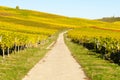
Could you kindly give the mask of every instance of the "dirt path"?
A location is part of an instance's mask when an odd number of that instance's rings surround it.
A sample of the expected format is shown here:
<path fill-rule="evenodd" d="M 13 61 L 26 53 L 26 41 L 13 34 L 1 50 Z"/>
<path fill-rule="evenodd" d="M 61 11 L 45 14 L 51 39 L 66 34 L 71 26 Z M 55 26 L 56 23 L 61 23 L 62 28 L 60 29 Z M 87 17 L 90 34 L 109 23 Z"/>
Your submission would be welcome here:
<path fill-rule="evenodd" d="M 25 77 L 23 80 L 87 80 L 85 79 L 86 77 L 84 73 L 79 65 L 74 59 L 71 55 L 71 54 L 64 42 L 63 34 L 65 33 L 61 33 L 58 38 L 56 44 L 54 46 L 41 61 L 37 64 L 35 66 Z"/>

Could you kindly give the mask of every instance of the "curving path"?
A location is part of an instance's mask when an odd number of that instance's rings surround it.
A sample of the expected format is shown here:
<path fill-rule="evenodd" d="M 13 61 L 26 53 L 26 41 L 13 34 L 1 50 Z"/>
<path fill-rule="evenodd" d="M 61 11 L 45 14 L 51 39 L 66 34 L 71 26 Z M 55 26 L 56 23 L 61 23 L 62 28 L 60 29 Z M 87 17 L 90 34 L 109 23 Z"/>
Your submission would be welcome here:
<path fill-rule="evenodd" d="M 58 38 L 57 41 L 54 46 L 41 61 L 36 64 L 25 77 L 25 78 L 22 79 L 25 80 L 87 80 L 87 79 L 81 67 L 74 59 L 71 55 L 71 54 L 64 42 L 63 34 L 65 33 L 61 33 Z"/>

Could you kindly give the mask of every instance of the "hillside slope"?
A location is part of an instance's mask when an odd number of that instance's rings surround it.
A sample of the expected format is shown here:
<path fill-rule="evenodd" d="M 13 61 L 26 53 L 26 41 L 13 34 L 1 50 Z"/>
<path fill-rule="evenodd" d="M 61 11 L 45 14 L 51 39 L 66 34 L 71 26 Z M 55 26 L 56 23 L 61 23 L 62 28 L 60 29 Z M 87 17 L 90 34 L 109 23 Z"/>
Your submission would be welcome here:
<path fill-rule="evenodd" d="M 24 45 L 32 43 L 37 43 L 41 42 L 49 37 L 53 35 L 59 31 L 64 29 L 77 28 L 81 28 L 86 27 L 98 29 L 102 30 L 108 30 L 115 31 L 119 32 L 120 28 L 118 24 L 120 22 L 114 23 L 110 23 L 94 20 L 85 19 L 79 18 L 72 18 L 58 15 L 52 14 L 41 12 L 29 10 L 20 9 L 16 9 L 7 7 L 0 6 L 0 37 L 1 37 L 0 41 L 1 49 L 5 49 L 14 47 L 16 40 L 17 37 L 17 47 L 18 45 L 20 46 L 21 44 Z M 6 38 L 8 38 L 7 40 L 6 42 Z M 10 44 L 11 43 L 13 44 Z"/>

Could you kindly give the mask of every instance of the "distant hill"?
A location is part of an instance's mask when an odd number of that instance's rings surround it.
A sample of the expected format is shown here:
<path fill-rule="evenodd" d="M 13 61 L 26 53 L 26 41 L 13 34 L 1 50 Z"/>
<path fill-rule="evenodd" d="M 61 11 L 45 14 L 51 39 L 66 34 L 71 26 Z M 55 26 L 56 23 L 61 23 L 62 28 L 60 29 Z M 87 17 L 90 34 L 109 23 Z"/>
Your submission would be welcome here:
<path fill-rule="evenodd" d="M 29 28 L 25 28 L 25 27 L 34 28 L 32 27 L 37 28 L 43 28 L 53 30 L 53 29 L 55 30 L 67 28 L 75 28 L 88 27 L 92 27 L 90 26 L 94 27 L 109 28 L 116 29 L 120 29 L 120 27 L 116 26 L 116 24 L 111 24 L 106 22 L 111 22 L 120 21 L 120 17 L 107 17 L 102 19 L 94 20 L 87 19 L 81 18 L 76 18 L 64 16 L 59 15 L 55 14 L 51 14 L 49 13 L 36 11 L 24 9 L 18 8 L 12 8 L 8 7 L 0 6 L 0 21 L 1 25 L 0 29 L 5 30 L 16 31 L 14 30 L 19 24 L 19 26 L 21 25 L 25 26 L 23 27 L 22 26 L 18 29 L 17 27 L 17 31 L 21 32 L 25 32 L 32 33 L 27 29 Z M 14 24 L 17 26 L 11 26 L 11 28 L 9 25 L 10 25 L 12 25 Z M 1 26 L 4 25 L 6 26 L 3 27 Z M 36 31 L 39 33 L 40 33 L 40 31 Z M 10 24 L 8 25 L 5 25 L 8 24 L 6 23 Z M 9 26 L 8 28 L 7 26 L 8 26 Z"/>
<path fill-rule="evenodd" d="M 20 9 L 6 7 L 0 6 L 0 22 L 4 22 L 18 24 L 26 26 L 40 27 L 45 28 L 56 28 L 54 29 L 58 28 L 56 29 L 65 28 L 72 28 L 84 26 L 92 25 L 97 22 L 98 24 L 99 22 L 100 21 L 96 21 L 87 19 L 79 18 L 75 18 L 64 16 L 53 14 L 48 13 L 44 12 L 40 12 L 31 10 L 24 9 L 18 8 Z"/>
<path fill-rule="evenodd" d="M 108 22 L 113 22 L 120 21 L 120 17 L 116 17 L 112 16 L 114 17 L 105 17 L 101 19 L 99 19 L 97 20 Z"/>

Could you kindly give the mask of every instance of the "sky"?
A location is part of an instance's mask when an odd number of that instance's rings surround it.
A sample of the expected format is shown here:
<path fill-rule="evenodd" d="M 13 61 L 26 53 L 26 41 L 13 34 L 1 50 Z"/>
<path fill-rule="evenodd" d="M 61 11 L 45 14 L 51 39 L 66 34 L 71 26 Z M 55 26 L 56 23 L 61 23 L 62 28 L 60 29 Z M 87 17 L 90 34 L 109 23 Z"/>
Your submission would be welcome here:
<path fill-rule="evenodd" d="M 116 17 L 120 16 L 120 0 L 0 0 L 0 6 L 6 6 L 15 8 L 17 5 L 21 8 L 24 9 L 28 9 L 40 11 L 45 12 L 61 15 L 67 16 L 70 17 L 77 17 L 82 18 L 95 19 L 105 17 L 117 16 Z"/>

